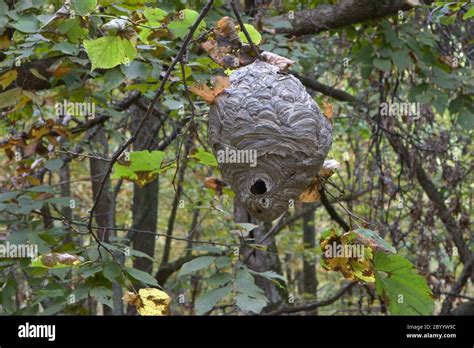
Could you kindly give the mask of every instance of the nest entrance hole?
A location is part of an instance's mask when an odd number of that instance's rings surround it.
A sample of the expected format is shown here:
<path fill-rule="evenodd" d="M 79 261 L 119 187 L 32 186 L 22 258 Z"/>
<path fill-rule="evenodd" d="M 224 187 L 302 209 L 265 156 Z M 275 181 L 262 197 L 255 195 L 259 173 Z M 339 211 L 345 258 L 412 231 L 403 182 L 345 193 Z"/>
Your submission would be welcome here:
<path fill-rule="evenodd" d="M 265 183 L 263 180 L 259 179 L 251 186 L 250 190 L 252 194 L 257 195 L 261 195 L 267 192 L 267 188 Z"/>

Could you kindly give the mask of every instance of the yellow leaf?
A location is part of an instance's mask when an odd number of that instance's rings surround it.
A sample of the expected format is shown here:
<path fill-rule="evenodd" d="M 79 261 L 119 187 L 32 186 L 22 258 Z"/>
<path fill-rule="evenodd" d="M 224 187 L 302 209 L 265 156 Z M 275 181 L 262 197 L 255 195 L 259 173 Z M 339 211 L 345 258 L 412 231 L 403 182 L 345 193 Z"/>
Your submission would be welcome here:
<path fill-rule="evenodd" d="M 45 81 L 48 81 L 48 79 L 42 75 L 41 74 L 37 69 L 33 68 L 29 69 L 29 70 L 32 74 L 33 75 L 37 78 Z"/>
<path fill-rule="evenodd" d="M 154 288 L 141 288 L 138 294 L 130 292 L 125 293 L 123 297 L 124 301 L 135 306 L 140 315 L 145 316 L 164 316 L 169 314 L 169 307 L 171 300 L 167 293 L 158 289 Z"/>
<path fill-rule="evenodd" d="M 5 34 L 0 36 L 0 50 L 5 50 L 9 48 L 11 43 L 9 38 L 7 34 Z"/>
<path fill-rule="evenodd" d="M 9 86 L 12 82 L 16 80 L 17 76 L 18 75 L 16 70 L 12 70 L 8 71 L 1 76 L 0 77 L 0 84 L 2 87 L 2 89 L 4 89 Z"/>

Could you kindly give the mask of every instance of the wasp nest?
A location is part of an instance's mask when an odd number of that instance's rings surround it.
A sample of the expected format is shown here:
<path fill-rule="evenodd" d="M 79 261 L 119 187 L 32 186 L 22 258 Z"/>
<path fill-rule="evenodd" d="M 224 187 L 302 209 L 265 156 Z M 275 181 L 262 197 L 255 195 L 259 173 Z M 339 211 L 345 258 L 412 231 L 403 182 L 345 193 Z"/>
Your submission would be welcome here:
<path fill-rule="evenodd" d="M 212 149 L 218 160 L 224 181 L 229 184 L 252 216 L 260 220 L 269 221 L 276 219 L 287 210 L 292 200 L 296 200 L 319 171 L 330 148 L 332 140 L 332 126 L 329 120 L 323 115 L 315 102 L 298 79 L 291 75 L 280 72 L 277 66 L 261 61 L 257 61 L 233 72 L 230 78 L 230 85 L 224 92 L 217 96 L 210 110 L 208 135 Z"/>

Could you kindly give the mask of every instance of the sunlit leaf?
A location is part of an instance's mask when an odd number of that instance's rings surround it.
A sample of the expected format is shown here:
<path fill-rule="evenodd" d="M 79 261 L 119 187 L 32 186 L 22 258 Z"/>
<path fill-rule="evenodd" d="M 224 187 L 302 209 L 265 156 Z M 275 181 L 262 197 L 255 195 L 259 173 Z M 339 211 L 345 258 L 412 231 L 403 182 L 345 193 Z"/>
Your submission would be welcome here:
<path fill-rule="evenodd" d="M 190 27 L 195 23 L 199 15 L 199 13 L 193 10 L 189 9 L 185 9 L 180 11 L 176 19 L 172 21 L 168 24 L 168 27 L 171 31 L 175 37 L 183 39 L 189 31 Z M 195 32 L 193 37 L 198 37 L 205 28 L 206 24 L 204 20 L 199 23 L 199 24 Z"/>
<path fill-rule="evenodd" d="M 139 290 L 138 294 L 131 292 L 126 292 L 123 297 L 123 299 L 125 302 L 135 306 L 140 315 L 145 316 L 165 316 L 169 314 L 169 308 L 171 301 L 171 299 L 167 293 L 158 289 L 152 288 L 143 288 Z"/>
<path fill-rule="evenodd" d="M 109 69 L 121 64 L 128 64 L 136 57 L 137 51 L 134 45 L 127 39 L 117 36 L 106 36 L 93 40 L 84 40 L 84 45 L 92 64 L 91 71 L 98 68 Z"/>
<path fill-rule="evenodd" d="M 244 26 L 248 33 L 252 41 L 255 45 L 258 45 L 261 41 L 262 38 L 260 34 L 253 25 L 249 24 L 244 24 Z M 239 37 L 243 43 L 248 43 L 247 37 L 246 37 L 244 32 L 243 31 L 239 31 Z"/>
<path fill-rule="evenodd" d="M 434 303 L 431 291 L 425 279 L 417 273 L 412 264 L 407 260 L 401 256 L 382 252 L 378 252 L 374 257 L 374 261 L 376 272 L 376 291 L 379 296 L 383 296 L 389 307 L 391 314 L 398 315 L 429 315 L 433 314 L 434 308 Z"/>

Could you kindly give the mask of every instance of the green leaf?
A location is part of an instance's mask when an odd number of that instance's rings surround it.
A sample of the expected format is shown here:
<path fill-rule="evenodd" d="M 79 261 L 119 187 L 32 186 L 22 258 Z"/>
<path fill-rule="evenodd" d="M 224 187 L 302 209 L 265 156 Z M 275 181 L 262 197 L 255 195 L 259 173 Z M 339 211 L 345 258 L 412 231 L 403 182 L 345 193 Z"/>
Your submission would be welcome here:
<path fill-rule="evenodd" d="M 198 245 L 193 247 L 190 249 L 197 251 L 203 251 L 211 253 L 220 255 L 221 254 L 225 251 L 224 250 L 218 247 L 211 245 Z"/>
<path fill-rule="evenodd" d="M 248 296 L 244 294 L 239 294 L 235 297 L 236 301 L 236 305 L 242 310 L 246 312 L 252 312 L 258 314 L 262 311 L 263 308 L 267 305 L 267 301 L 263 299 L 255 299 Z"/>
<path fill-rule="evenodd" d="M 159 8 L 146 8 L 143 13 L 144 17 L 148 20 L 143 24 L 148 27 L 156 28 L 161 26 L 161 21 L 166 17 L 167 13 Z M 152 30 L 148 28 L 142 27 L 140 30 L 139 37 L 143 42 L 148 43 L 148 36 L 151 34 Z"/>
<path fill-rule="evenodd" d="M 149 260 L 154 262 L 155 260 L 154 258 L 144 252 L 138 250 L 132 249 L 130 251 L 130 255 L 136 257 L 141 258 L 145 258 Z"/>
<path fill-rule="evenodd" d="M 286 278 L 284 276 L 277 273 L 273 271 L 258 272 L 250 270 L 249 271 L 253 274 L 258 275 L 268 279 L 270 280 L 275 279 L 279 279 L 285 282 L 286 282 Z"/>
<path fill-rule="evenodd" d="M 384 71 L 390 71 L 391 69 L 391 64 L 390 60 L 376 58 L 375 60 L 374 58 L 373 65 L 378 69 Z"/>
<path fill-rule="evenodd" d="M 72 0 L 72 7 L 76 14 L 83 16 L 87 15 L 94 11 L 97 5 L 97 0 Z"/>
<path fill-rule="evenodd" d="M 226 272 L 221 272 L 223 273 L 216 273 L 209 278 L 206 283 L 210 286 L 215 287 L 223 286 L 224 285 L 228 283 L 232 280 L 232 276 L 231 274 Z"/>
<path fill-rule="evenodd" d="M 243 268 L 236 271 L 235 287 L 236 291 L 251 297 L 259 299 L 265 299 L 264 291 L 255 284 L 255 280 L 247 268 Z"/>
<path fill-rule="evenodd" d="M 79 40 L 87 36 L 88 32 L 88 29 L 83 27 L 80 18 L 75 18 L 73 19 L 66 19 L 59 25 L 57 29 L 62 35 L 66 35 L 69 41 L 73 43 L 79 43 Z"/>
<path fill-rule="evenodd" d="M 192 260 L 184 264 L 183 265 L 178 275 L 178 277 L 193 273 L 197 271 L 208 267 L 213 263 L 216 258 L 212 256 L 203 256 Z"/>
<path fill-rule="evenodd" d="M 70 295 L 73 295 L 76 303 L 87 298 L 90 290 L 91 290 L 89 286 L 81 286 L 83 287 L 79 287 L 73 290 Z"/>
<path fill-rule="evenodd" d="M 20 98 L 21 96 L 22 90 L 20 87 L 16 87 L 8 90 L 2 93 L 0 93 L 0 109 L 3 108 L 9 107 L 15 105 Z"/>
<path fill-rule="evenodd" d="M 200 295 L 196 300 L 195 306 L 196 314 L 198 315 L 202 315 L 210 311 L 219 301 L 230 293 L 232 289 L 231 286 L 228 286 L 220 288 L 214 289 L 205 293 Z"/>
<path fill-rule="evenodd" d="M 104 277 L 112 282 L 116 281 L 117 277 L 119 277 L 121 275 L 121 271 L 119 266 L 114 262 L 107 262 L 109 263 L 105 264 L 103 272 Z"/>
<path fill-rule="evenodd" d="M 128 40 L 118 36 L 107 36 L 92 40 L 84 40 L 84 45 L 87 53 L 92 63 L 91 71 L 97 68 L 109 69 L 121 64 L 126 64 L 131 62 L 137 55 L 137 51 L 134 45 Z"/>
<path fill-rule="evenodd" d="M 184 107 L 184 105 L 183 101 L 180 101 L 167 98 L 164 102 L 163 100 L 163 105 L 165 105 L 168 109 L 173 110 L 177 110 Z"/>
<path fill-rule="evenodd" d="M 394 63 L 397 67 L 399 70 L 403 70 L 407 68 L 411 65 L 411 59 L 409 55 L 409 51 L 407 50 L 403 50 L 401 51 L 393 52 L 392 56 L 391 57 Z"/>
<path fill-rule="evenodd" d="M 47 316 L 53 315 L 57 313 L 66 307 L 66 304 L 64 303 L 57 303 L 48 307 L 43 311 L 38 315 Z"/>
<path fill-rule="evenodd" d="M 59 43 L 54 46 L 54 49 L 58 50 L 68 55 L 76 55 L 79 53 L 79 49 L 77 45 L 74 45 L 66 41 L 62 41 L 64 42 Z"/>
<path fill-rule="evenodd" d="M 379 234 L 373 230 L 361 228 L 353 231 L 358 234 L 358 238 L 361 239 L 362 243 L 367 246 L 380 250 L 387 251 L 392 253 L 396 253 L 396 249 L 389 243 L 379 236 Z"/>
<path fill-rule="evenodd" d="M 101 266 L 100 265 L 96 266 L 91 265 L 87 265 L 81 269 L 80 273 L 83 278 L 87 278 L 103 270 Z"/>
<path fill-rule="evenodd" d="M 122 66 L 121 68 L 123 73 L 126 77 L 127 79 L 132 80 L 136 78 L 140 78 L 144 80 L 148 75 L 149 74 L 148 65 L 142 62 L 138 61 L 133 61 L 127 66 Z"/>
<path fill-rule="evenodd" d="M 230 265 L 231 263 L 231 259 L 227 256 L 221 256 L 217 258 L 215 262 L 216 267 L 220 269 L 224 268 Z"/>
<path fill-rule="evenodd" d="M 199 15 L 199 13 L 193 10 L 187 9 L 183 9 L 179 14 L 177 19 L 170 22 L 168 28 L 172 32 L 175 37 L 183 39 L 188 32 L 190 27 L 195 23 Z M 192 37 L 196 37 L 200 35 L 201 31 L 205 30 L 206 24 L 204 21 L 201 21 L 198 26 Z"/>
<path fill-rule="evenodd" d="M 151 151 L 145 150 L 141 151 L 129 152 L 129 163 L 126 164 L 114 163 L 114 173 L 112 176 L 113 179 L 118 179 L 123 178 L 134 182 L 141 186 L 143 186 L 156 178 L 156 175 L 170 168 L 169 166 L 165 167 L 162 167 L 162 162 L 165 157 L 165 153 L 161 151 Z"/>
<path fill-rule="evenodd" d="M 216 158 L 215 157 L 212 153 L 208 152 L 201 148 L 198 148 L 195 153 L 189 156 L 190 158 L 194 158 L 195 159 L 200 163 L 206 165 L 217 167 L 218 163 Z"/>
<path fill-rule="evenodd" d="M 72 198 L 70 197 L 53 197 L 43 201 L 45 202 L 43 203 L 58 204 L 56 205 L 68 206 L 71 202 Z"/>
<path fill-rule="evenodd" d="M 160 25 L 162 20 L 166 17 L 167 13 L 167 12 L 159 8 L 146 8 L 143 13 L 145 17 L 148 21 L 148 26 L 156 26 Z"/>
<path fill-rule="evenodd" d="M 95 298 L 100 303 L 106 305 L 111 308 L 113 309 L 113 304 L 112 297 L 113 295 L 112 290 L 102 286 L 98 287 L 95 287 L 90 291 L 90 295 Z"/>
<path fill-rule="evenodd" d="M 64 164 L 63 160 L 59 159 L 53 159 L 45 162 L 44 165 L 45 168 L 51 171 L 55 171 L 60 169 L 63 165 Z"/>
<path fill-rule="evenodd" d="M 39 22 L 35 16 L 31 14 L 27 15 L 23 15 L 14 23 L 10 25 L 19 31 L 25 33 L 37 33 L 39 30 Z"/>
<path fill-rule="evenodd" d="M 12 191 L 8 192 L 0 193 L 0 202 L 4 202 L 9 201 L 14 198 L 16 198 L 21 192 L 16 191 Z"/>
<path fill-rule="evenodd" d="M 248 33 L 252 41 L 255 45 L 258 45 L 261 41 L 262 38 L 261 35 L 252 24 L 244 24 L 244 26 Z M 240 31 L 238 34 L 241 41 L 242 42 L 248 44 L 248 40 L 243 31 Z"/>
<path fill-rule="evenodd" d="M 125 270 L 129 275 L 135 279 L 147 284 L 155 286 L 159 286 L 159 285 L 154 277 L 147 273 L 143 271 L 133 268 L 125 268 Z"/>
<path fill-rule="evenodd" d="M 464 110 L 462 110 L 458 116 L 457 121 L 461 127 L 465 129 L 465 130 L 469 130 L 474 129 L 474 114 L 465 108 Z"/>
<path fill-rule="evenodd" d="M 401 256 L 382 252 L 378 252 L 375 256 L 374 261 L 376 272 L 375 282 L 377 294 L 383 297 L 388 304 L 388 307 L 392 315 L 432 315 L 434 310 L 434 303 L 431 291 L 427 284 L 426 280 L 421 275 L 417 274 L 412 264 L 407 260 Z"/>
<path fill-rule="evenodd" d="M 472 17 L 474 17 L 474 6 L 473 6 L 463 15 L 463 19 L 465 20 L 468 19 Z"/>

